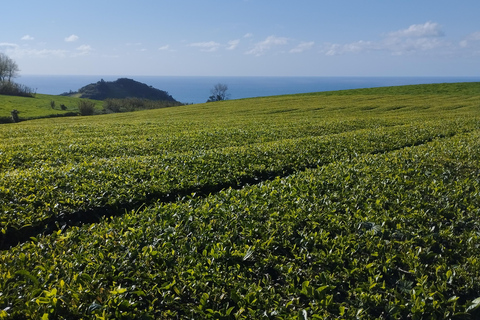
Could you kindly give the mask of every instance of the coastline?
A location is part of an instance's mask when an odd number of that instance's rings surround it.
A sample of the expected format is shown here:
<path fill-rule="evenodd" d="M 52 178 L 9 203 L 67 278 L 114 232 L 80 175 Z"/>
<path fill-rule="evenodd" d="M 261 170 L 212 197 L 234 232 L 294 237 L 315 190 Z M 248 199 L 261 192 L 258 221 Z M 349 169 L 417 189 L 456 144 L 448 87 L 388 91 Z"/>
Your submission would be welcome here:
<path fill-rule="evenodd" d="M 21 75 L 15 81 L 34 89 L 37 93 L 57 95 L 70 91 L 75 91 L 88 84 L 97 82 L 103 79 L 107 81 L 113 81 L 119 78 L 128 78 L 145 83 L 158 89 L 166 91 L 177 100 L 186 103 L 202 103 L 207 100 L 211 89 L 217 83 L 227 84 L 229 88 L 230 99 L 236 99 L 277 95 L 365 88 L 433 83 L 470 82 L 480 82 L 480 77 L 456 77 L 450 76 L 442 77 L 438 76 L 424 77 L 341 77 L 292 76 L 290 77 L 270 76 L 165 76 L 156 76 L 74 75 Z"/>

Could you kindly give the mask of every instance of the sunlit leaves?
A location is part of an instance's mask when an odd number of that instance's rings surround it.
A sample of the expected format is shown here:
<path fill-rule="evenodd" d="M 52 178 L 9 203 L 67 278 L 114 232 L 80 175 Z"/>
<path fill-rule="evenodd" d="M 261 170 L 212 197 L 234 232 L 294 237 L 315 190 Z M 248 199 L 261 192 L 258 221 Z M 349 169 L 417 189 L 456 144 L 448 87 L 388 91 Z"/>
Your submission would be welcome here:
<path fill-rule="evenodd" d="M 100 127 L 76 125 L 65 136 L 73 141 L 55 142 L 45 134 L 46 146 L 42 147 L 36 130 L 8 133 L 16 139 L 29 132 L 38 145 L 19 150 L 19 145 L 3 147 L 0 159 L 7 170 L 1 172 L 2 234 L 11 229 L 52 219 L 58 224 L 46 235 L 34 235 L 0 255 L 0 318 L 71 319 L 79 318 L 114 319 L 173 319 L 233 319 L 252 318 L 297 319 L 354 318 L 377 319 L 478 317 L 480 282 L 480 228 L 478 220 L 480 204 L 480 137 L 478 116 L 474 112 L 467 118 L 446 113 L 430 117 L 413 113 L 364 115 L 365 110 L 348 119 L 331 116 L 313 120 L 313 107 L 297 108 L 296 114 L 281 113 L 279 104 L 269 108 L 230 109 L 231 116 L 220 111 L 199 129 L 194 126 L 202 121 L 184 116 L 184 122 L 165 119 L 164 128 L 145 119 L 132 125 L 124 120 L 98 122 L 94 119 L 81 120 Z M 99 213 L 91 209 L 109 209 L 116 213 L 95 223 L 68 225 L 78 212 Z M 68 127 L 33 127 L 46 133 Z M 367 101 L 366 95 L 350 101 L 354 109 L 355 100 Z M 371 97 L 375 103 L 387 103 L 379 97 Z M 265 122 L 265 114 L 271 114 L 271 122 Z M 389 102 L 393 105 L 413 101 Z M 250 115 L 240 117 L 236 111 Z"/>

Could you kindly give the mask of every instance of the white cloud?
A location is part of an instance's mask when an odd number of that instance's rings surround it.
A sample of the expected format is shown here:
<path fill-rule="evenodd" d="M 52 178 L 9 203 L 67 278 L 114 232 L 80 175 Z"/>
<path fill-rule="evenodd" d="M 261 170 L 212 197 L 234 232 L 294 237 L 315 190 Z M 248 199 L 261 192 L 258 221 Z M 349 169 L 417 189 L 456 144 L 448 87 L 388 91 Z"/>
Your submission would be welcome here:
<path fill-rule="evenodd" d="M 228 42 L 228 45 L 226 49 L 228 50 L 232 50 L 236 49 L 240 42 L 240 40 L 233 40 Z"/>
<path fill-rule="evenodd" d="M 165 51 L 170 49 L 170 45 L 165 45 L 159 48 L 157 49 L 160 51 Z"/>
<path fill-rule="evenodd" d="M 409 28 L 389 33 L 389 37 L 403 37 L 408 38 L 417 37 L 421 38 L 426 37 L 439 37 L 444 36 L 444 33 L 441 29 L 440 25 L 436 23 L 431 22 L 427 22 L 424 24 L 415 24 L 410 26 Z"/>
<path fill-rule="evenodd" d="M 254 46 L 251 50 L 247 51 L 246 54 L 252 54 L 258 56 L 260 56 L 264 54 L 272 48 L 273 46 L 284 45 L 288 43 L 288 39 L 283 37 L 269 36 L 263 41 L 259 42 L 256 44 Z"/>
<path fill-rule="evenodd" d="M 214 52 L 223 47 L 227 50 L 233 50 L 237 48 L 240 43 L 240 39 L 235 39 L 237 40 L 232 40 L 227 43 L 226 45 L 213 41 L 192 43 L 187 46 L 200 48 L 201 51 L 206 52 Z"/>
<path fill-rule="evenodd" d="M 80 38 L 76 35 L 73 34 L 69 36 L 64 39 L 67 42 L 74 42 L 78 40 Z"/>
<path fill-rule="evenodd" d="M 313 47 L 315 43 L 312 41 L 310 42 L 302 42 L 294 48 L 290 50 L 290 53 L 301 53 L 312 48 Z"/>
<path fill-rule="evenodd" d="M 362 40 L 344 44 L 326 44 L 322 52 L 326 55 L 338 55 L 350 53 L 358 53 L 374 51 L 385 51 L 389 52 L 393 55 L 399 55 L 431 51 L 444 47 L 450 47 L 449 43 L 440 39 L 444 34 L 440 27 L 437 23 L 428 22 L 424 24 L 411 25 L 409 28 L 389 33 L 386 34 L 382 40 L 376 41 L 366 41 Z"/>
<path fill-rule="evenodd" d="M 35 49 L 15 47 L 10 47 L 12 48 L 9 53 L 16 57 L 28 57 L 47 58 L 51 57 L 60 58 L 64 58 L 68 52 L 64 50 L 48 49 Z"/>
<path fill-rule="evenodd" d="M 22 37 L 21 40 L 29 41 L 34 40 L 34 37 L 33 37 L 29 35 L 26 35 Z"/>
<path fill-rule="evenodd" d="M 480 30 L 469 35 L 463 40 L 460 42 L 460 46 L 463 48 L 465 48 L 469 46 L 473 43 L 480 41 Z"/>
<path fill-rule="evenodd" d="M 89 45 L 82 45 L 76 48 L 77 53 L 73 55 L 75 56 L 86 55 L 90 54 L 93 50 L 93 48 Z"/>
<path fill-rule="evenodd" d="M 248 33 L 244 35 L 243 38 L 249 38 L 253 37 L 253 34 L 252 33 Z"/>
<path fill-rule="evenodd" d="M 373 42 L 360 40 L 361 41 L 356 41 L 351 43 L 345 44 L 326 44 L 323 52 L 327 55 L 331 56 L 335 55 L 339 55 L 349 53 L 359 53 L 365 51 L 369 51 L 379 49 L 379 46 Z"/>
<path fill-rule="evenodd" d="M 52 57 L 57 58 L 62 58 L 66 57 L 69 52 L 70 51 L 58 49 L 42 49 L 32 48 L 27 45 L 18 46 L 20 45 L 13 43 L 0 43 L 0 48 L 4 48 L 7 53 L 13 57 L 18 58 L 22 57 L 43 58 L 48 58 Z"/>
<path fill-rule="evenodd" d="M 204 52 L 213 52 L 218 50 L 221 46 L 222 45 L 218 43 L 213 41 L 208 41 L 210 42 L 203 42 L 193 43 L 188 46 L 194 47 L 198 47 Z"/>
<path fill-rule="evenodd" d="M 388 39 L 382 43 L 379 47 L 380 50 L 385 50 L 389 51 L 394 55 L 401 55 L 410 53 L 430 51 L 436 49 L 449 46 L 449 44 L 445 42 L 435 38 L 426 38 L 410 39 L 412 38 L 400 41 L 392 39 Z"/>
<path fill-rule="evenodd" d="M 4 42 L 5 43 L 0 43 L 0 47 L 13 48 L 15 48 L 20 47 L 16 44 L 12 43 L 8 43 Z"/>
<path fill-rule="evenodd" d="M 46 48 L 35 48 L 28 45 L 20 45 L 13 43 L 0 43 L 0 49 L 2 49 L 10 55 L 15 58 L 31 57 L 32 58 L 60 58 L 75 57 L 87 55 L 91 53 L 94 49 L 89 45 L 83 45 L 79 46 L 74 50 L 69 50 Z"/>
<path fill-rule="evenodd" d="M 67 51 L 63 50 L 41 49 L 43 50 L 30 49 L 32 50 L 22 50 L 22 55 L 34 56 L 43 57 L 58 57 L 62 58 L 66 56 Z"/>
<path fill-rule="evenodd" d="M 475 32 L 471 34 L 466 38 L 469 40 L 476 41 L 480 41 L 480 31 L 476 31 L 478 32 Z"/>

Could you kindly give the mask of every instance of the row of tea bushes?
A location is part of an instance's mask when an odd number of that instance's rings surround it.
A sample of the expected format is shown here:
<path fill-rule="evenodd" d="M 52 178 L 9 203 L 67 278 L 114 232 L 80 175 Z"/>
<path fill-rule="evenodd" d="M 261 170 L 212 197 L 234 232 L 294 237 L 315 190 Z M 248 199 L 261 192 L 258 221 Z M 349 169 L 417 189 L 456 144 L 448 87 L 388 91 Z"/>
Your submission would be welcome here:
<path fill-rule="evenodd" d="M 256 318 L 288 319 L 343 318 L 371 319 L 474 318 L 479 316 L 480 225 L 478 219 L 480 212 L 480 134 L 479 130 L 389 152 L 343 157 L 323 166 L 237 190 L 228 189 L 204 198 L 195 197 L 172 203 L 157 203 L 99 223 L 57 232 L 49 236 L 40 237 L 2 253 L 0 263 L 0 316 L 7 317 L 78 319 L 87 317 L 100 319 L 219 318 L 233 319 Z"/>
<path fill-rule="evenodd" d="M 462 131 L 474 130 L 473 126 L 462 126 L 458 121 L 446 122 L 437 121 L 428 124 L 414 125 L 407 125 L 358 130 L 334 135 L 281 140 L 267 143 L 251 144 L 244 146 L 205 150 L 198 150 L 154 156 L 135 156 L 94 158 L 84 155 L 85 161 L 61 166 L 39 165 L 28 168 L 7 171 L 0 174 L 0 207 L 4 214 L 0 218 L 3 234 L 24 227 L 35 227 L 55 221 L 64 223 L 72 219 L 82 219 L 81 215 L 86 215 L 103 211 L 116 211 L 135 206 L 156 199 L 164 199 L 173 195 L 184 195 L 196 192 L 207 194 L 227 186 L 235 187 L 272 177 L 286 175 L 296 171 L 314 167 L 342 159 L 352 158 L 365 153 L 378 153 L 421 144 L 439 138 L 450 136 Z"/>

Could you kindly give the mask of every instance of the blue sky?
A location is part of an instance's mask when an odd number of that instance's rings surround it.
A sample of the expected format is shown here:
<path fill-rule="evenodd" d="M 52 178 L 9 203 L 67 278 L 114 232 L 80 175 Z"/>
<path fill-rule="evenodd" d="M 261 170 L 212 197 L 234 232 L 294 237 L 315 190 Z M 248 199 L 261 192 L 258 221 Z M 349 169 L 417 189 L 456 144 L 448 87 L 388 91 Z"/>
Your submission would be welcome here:
<path fill-rule="evenodd" d="M 31 0 L 15 0 L 2 4 L 2 18 L 0 22 L 0 50 L 16 61 L 22 74 L 61 75 L 144 75 L 167 76 L 478 76 L 480 72 L 480 1 L 476 0 L 362 0 L 119 0 L 45 1 Z"/>

